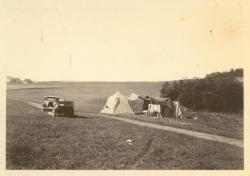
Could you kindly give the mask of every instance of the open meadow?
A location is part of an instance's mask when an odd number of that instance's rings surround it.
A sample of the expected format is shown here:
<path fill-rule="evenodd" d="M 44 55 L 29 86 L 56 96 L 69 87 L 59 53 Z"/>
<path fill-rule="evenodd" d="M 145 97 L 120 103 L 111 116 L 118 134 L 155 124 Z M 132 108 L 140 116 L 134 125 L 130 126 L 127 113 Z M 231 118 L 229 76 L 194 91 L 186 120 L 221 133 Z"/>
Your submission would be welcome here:
<path fill-rule="evenodd" d="M 119 90 L 122 94 L 127 95 L 133 92 L 143 96 L 158 96 L 163 82 L 129 83 L 86 82 L 84 83 L 61 83 L 57 82 L 51 83 L 46 83 L 37 83 L 33 86 L 17 85 L 7 86 L 7 110 L 6 123 L 7 133 L 6 140 L 7 142 L 6 147 L 7 169 L 243 169 L 243 148 L 217 142 L 209 141 L 171 132 L 136 126 L 115 120 L 98 117 L 91 117 L 79 115 L 75 118 L 60 117 L 52 118 L 40 110 L 27 104 L 26 101 L 42 103 L 44 95 L 52 95 L 75 101 L 76 112 L 82 112 L 98 114 L 105 104 L 108 96 L 113 94 Z M 224 136 L 233 138 L 243 140 L 243 115 L 239 114 L 209 113 L 211 112 L 193 112 L 198 118 L 197 120 L 189 119 L 178 120 L 172 119 L 155 119 L 145 118 L 138 116 L 127 118 L 170 126 Z M 128 145 L 127 139 L 133 140 L 133 145 Z"/>
<path fill-rule="evenodd" d="M 67 100 L 71 100 L 75 102 L 76 109 L 86 112 L 93 113 L 99 113 L 105 104 L 108 97 L 113 94 L 117 91 L 119 91 L 124 95 L 128 95 L 133 92 L 143 96 L 149 95 L 154 96 L 159 96 L 159 91 L 163 83 L 162 82 L 154 83 L 139 83 L 135 82 L 127 83 L 122 83 L 116 82 L 118 83 L 100 82 L 86 82 L 82 83 L 72 82 L 53 83 L 47 82 L 49 83 L 37 83 L 32 86 L 26 85 L 8 85 L 9 89 L 7 92 L 7 97 L 16 99 L 21 100 L 31 101 L 39 103 L 42 103 L 45 95 L 52 95 L 57 96 L 61 98 L 65 98 Z"/>

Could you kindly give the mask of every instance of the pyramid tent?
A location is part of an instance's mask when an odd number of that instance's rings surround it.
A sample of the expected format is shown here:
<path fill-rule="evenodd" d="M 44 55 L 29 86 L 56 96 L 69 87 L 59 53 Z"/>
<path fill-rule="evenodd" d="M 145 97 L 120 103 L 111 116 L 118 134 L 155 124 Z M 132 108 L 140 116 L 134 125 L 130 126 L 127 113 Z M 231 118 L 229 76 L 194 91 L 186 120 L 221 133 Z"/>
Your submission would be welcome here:
<path fill-rule="evenodd" d="M 104 107 L 101 111 L 101 113 L 106 114 L 134 114 L 134 113 L 130 107 L 128 101 L 129 100 L 120 93 L 121 92 L 116 92 L 115 94 L 109 97 L 107 101 L 105 106 Z"/>
<path fill-rule="evenodd" d="M 144 110 L 148 110 L 148 105 L 150 102 L 150 100 L 146 100 L 146 99 L 134 93 L 133 93 L 128 97 L 128 101 L 131 108 L 135 114 L 139 114 L 143 113 Z"/>

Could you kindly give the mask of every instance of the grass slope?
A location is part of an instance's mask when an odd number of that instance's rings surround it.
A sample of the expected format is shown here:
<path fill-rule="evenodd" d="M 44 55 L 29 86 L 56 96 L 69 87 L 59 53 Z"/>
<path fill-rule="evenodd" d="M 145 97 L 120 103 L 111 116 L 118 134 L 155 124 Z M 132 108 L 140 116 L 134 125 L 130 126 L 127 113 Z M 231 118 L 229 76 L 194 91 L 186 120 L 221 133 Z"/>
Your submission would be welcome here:
<path fill-rule="evenodd" d="M 26 104 L 15 100 L 7 99 L 7 121 L 6 168 L 9 169 L 243 169 L 243 149 L 220 143 L 203 140 L 164 131 L 131 125 L 122 122 L 104 118 L 91 118 L 81 117 L 73 119 L 69 118 L 52 118 L 37 109 Z M 134 140 L 133 145 L 129 145 L 125 142 L 128 138 Z"/>

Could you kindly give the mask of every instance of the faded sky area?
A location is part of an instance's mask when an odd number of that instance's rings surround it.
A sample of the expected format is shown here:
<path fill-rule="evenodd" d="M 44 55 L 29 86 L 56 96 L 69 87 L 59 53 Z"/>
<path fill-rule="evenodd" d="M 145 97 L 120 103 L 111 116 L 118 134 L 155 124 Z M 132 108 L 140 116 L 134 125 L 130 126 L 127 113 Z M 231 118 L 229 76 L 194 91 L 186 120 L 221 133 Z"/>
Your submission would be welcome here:
<path fill-rule="evenodd" d="M 177 0 L 173 1 L 157 0 L 135 0 L 131 1 L 117 0 L 71 0 L 67 1 L 46 0 L 42 1 L 26 0 L 21 1 L 15 0 L 2 1 L 1 33 L 3 40 L 2 64 L 5 74 L 25 78 L 41 81 L 50 80 L 97 81 L 160 81 L 180 79 L 185 78 L 202 77 L 206 74 L 216 71 L 227 71 L 231 68 L 244 67 L 247 61 L 247 43 L 249 39 L 249 13 L 246 8 L 246 1 L 224 0 Z"/>

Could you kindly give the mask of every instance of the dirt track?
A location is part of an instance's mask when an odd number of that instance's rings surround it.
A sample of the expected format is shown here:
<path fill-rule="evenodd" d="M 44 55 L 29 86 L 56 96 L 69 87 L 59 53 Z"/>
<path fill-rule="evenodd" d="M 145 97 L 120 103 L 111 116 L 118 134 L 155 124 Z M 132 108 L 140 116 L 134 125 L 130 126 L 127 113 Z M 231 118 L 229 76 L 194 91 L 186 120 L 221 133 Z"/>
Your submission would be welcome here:
<path fill-rule="evenodd" d="M 244 146 L 243 142 L 242 140 L 225 137 L 206 133 L 198 132 L 190 130 L 188 130 L 172 127 L 155 124 L 147 122 L 137 121 L 138 120 L 133 120 L 126 118 L 109 115 L 99 114 L 93 114 L 78 112 L 79 114 L 87 116 L 95 116 L 108 118 L 121 121 L 132 124 L 140 126 L 153 128 L 157 129 L 164 130 L 177 133 L 186 135 L 198 138 L 200 138 L 208 140 L 220 142 L 232 145 L 243 148 Z M 37 103 L 31 102 L 25 102 L 32 106 L 39 108 L 41 108 L 41 105 Z"/>
<path fill-rule="evenodd" d="M 173 132 L 190 136 L 204 139 L 209 140 L 220 142 L 232 145 L 239 147 L 244 147 L 243 142 L 242 140 L 235 139 L 211 134 L 199 132 L 188 130 L 172 127 L 155 124 L 151 123 L 134 120 L 129 119 L 125 118 L 118 117 L 112 116 L 105 116 L 112 119 L 118 120 L 136 125 L 141 126 L 147 127 L 164 130 Z"/>

